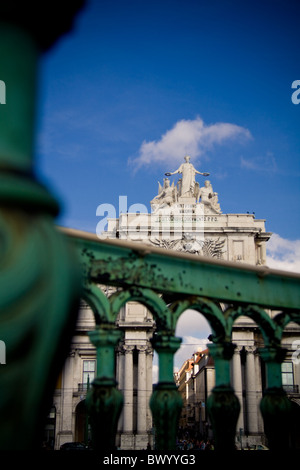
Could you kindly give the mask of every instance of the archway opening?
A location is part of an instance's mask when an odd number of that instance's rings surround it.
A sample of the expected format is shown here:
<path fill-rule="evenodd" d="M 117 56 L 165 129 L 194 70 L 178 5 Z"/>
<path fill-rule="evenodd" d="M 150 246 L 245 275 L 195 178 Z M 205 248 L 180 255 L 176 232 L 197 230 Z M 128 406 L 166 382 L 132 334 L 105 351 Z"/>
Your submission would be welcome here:
<path fill-rule="evenodd" d="M 204 315 L 195 310 L 189 309 L 182 313 L 177 322 L 175 335 L 182 338 L 182 343 L 180 348 L 174 356 L 174 377 L 183 401 L 183 406 L 179 424 L 178 437 L 179 447 L 184 449 L 201 448 L 212 440 L 212 432 L 209 421 L 206 405 L 207 398 L 215 384 L 215 379 L 214 364 L 207 347 L 212 330 Z"/>
<path fill-rule="evenodd" d="M 297 322 L 290 321 L 285 327 L 282 334 L 281 346 L 286 350 L 286 355 L 284 360 L 281 365 L 282 386 L 286 393 L 288 398 L 292 403 L 292 413 L 291 418 L 289 439 L 290 441 L 290 448 L 300 450 L 300 432 L 299 428 L 300 412 L 300 341 L 299 336 L 300 326 Z"/>
<path fill-rule="evenodd" d="M 116 378 L 119 390 L 123 392 L 124 400 L 123 409 L 118 423 L 117 446 L 123 450 L 141 450 L 146 449 L 149 442 L 152 444 L 152 417 L 149 405 L 149 401 L 152 393 L 153 367 L 153 350 L 151 341 L 155 327 L 155 322 L 151 313 L 147 307 L 138 301 L 130 300 L 120 308 L 116 323 L 118 328 L 123 331 L 123 337 L 118 346 L 116 358 Z"/>
<path fill-rule="evenodd" d="M 86 410 L 85 400 L 81 400 L 76 407 L 75 414 L 75 442 L 78 442 L 83 443 L 87 446 L 91 439 L 91 434 L 88 417 Z"/>
<path fill-rule="evenodd" d="M 265 347 L 264 337 L 260 323 L 266 326 L 260 313 L 255 311 L 249 311 L 249 315 L 253 316 L 255 320 L 247 315 L 241 315 L 233 322 L 231 339 L 233 344 L 236 345 L 231 363 L 231 384 L 240 403 L 240 412 L 237 424 L 236 431 L 237 440 L 236 444 L 238 449 L 242 449 L 255 448 L 266 443 L 263 419 L 260 410 L 260 404 L 267 381 L 265 364 L 260 354 L 260 350 Z"/>

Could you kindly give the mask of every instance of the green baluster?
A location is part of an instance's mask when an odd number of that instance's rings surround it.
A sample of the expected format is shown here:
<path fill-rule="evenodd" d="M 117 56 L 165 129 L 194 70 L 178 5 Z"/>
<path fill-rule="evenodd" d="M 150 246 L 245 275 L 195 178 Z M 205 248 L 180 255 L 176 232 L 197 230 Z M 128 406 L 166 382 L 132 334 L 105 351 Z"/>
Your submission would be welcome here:
<path fill-rule="evenodd" d="M 214 434 L 215 450 L 235 450 L 235 440 L 236 426 L 240 410 L 240 404 L 238 399 L 235 395 L 230 383 L 230 363 L 235 347 L 232 343 L 223 342 L 225 343 L 209 344 L 208 346 L 210 353 L 214 360 L 215 366 L 215 386 L 207 401 L 207 407 Z"/>
<path fill-rule="evenodd" d="M 118 421 L 123 405 L 123 395 L 116 387 L 117 383 L 115 379 L 115 349 L 119 342 L 123 333 L 115 328 L 114 324 L 103 327 L 99 326 L 96 330 L 91 331 L 89 334 L 91 342 L 95 345 L 97 353 L 97 376 L 92 383 L 86 398 L 86 402 L 92 433 L 92 446 L 95 451 L 113 451 L 115 448 L 115 443 Z"/>
<path fill-rule="evenodd" d="M 5 81 L 6 103 L 0 105 L 0 249 L 1 256 L 0 275 L 0 335 L 6 346 L 6 364 L 0 368 L 0 449 L 29 449 L 39 444 L 45 417 L 52 402 L 52 396 L 58 373 L 61 371 L 75 326 L 81 290 L 80 274 L 76 259 L 64 237 L 56 230 L 53 219 L 59 209 L 57 202 L 48 191 L 36 178 L 34 172 L 35 116 L 38 60 L 41 52 L 51 45 L 65 29 L 69 29 L 74 11 L 79 7 L 71 7 L 70 11 L 55 21 L 55 8 L 50 8 L 49 17 L 45 18 L 42 3 L 39 7 L 32 1 L 18 3 L 3 1 L 0 6 L 0 66 L 1 80 Z"/>
<path fill-rule="evenodd" d="M 150 408 L 152 412 L 155 430 L 156 449 L 160 451 L 165 450 L 174 450 L 176 447 L 176 442 L 177 428 L 183 403 L 180 395 L 174 382 L 173 371 L 173 356 L 180 346 L 181 339 L 167 334 L 158 334 L 153 341 L 153 346 L 158 354 L 159 360 L 159 383 L 156 385 L 150 400 Z"/>
<path fill-rule="evenodd" d="M 281 364 L 286 354 L 286 350 L 279 347 L 266 347 L 259 350 L 262 358 L 266 364 L 267 386 L 260 404 L 260 408 L 264 421 L 265 432 L 268 440 L 268 447 L 272 450 L 287 450 L 289 447 L 289 435 L 291 427 L 291 420 L 292 404 L 282 387 Z"/>

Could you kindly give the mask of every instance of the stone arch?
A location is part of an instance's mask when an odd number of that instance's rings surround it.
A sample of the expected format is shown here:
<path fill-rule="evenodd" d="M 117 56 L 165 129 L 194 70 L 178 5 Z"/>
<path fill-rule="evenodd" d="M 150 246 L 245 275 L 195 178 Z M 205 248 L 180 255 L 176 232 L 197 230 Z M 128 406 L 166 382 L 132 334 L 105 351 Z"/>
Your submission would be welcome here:
<path fill-rule="evenodd" d="M 80 400 L 77 404 L 75 408 L 75 442 L 84 442 L 88 438 L 86 435 L 88 432 L 87 414 L 85 398 L 84 400 Z"/>

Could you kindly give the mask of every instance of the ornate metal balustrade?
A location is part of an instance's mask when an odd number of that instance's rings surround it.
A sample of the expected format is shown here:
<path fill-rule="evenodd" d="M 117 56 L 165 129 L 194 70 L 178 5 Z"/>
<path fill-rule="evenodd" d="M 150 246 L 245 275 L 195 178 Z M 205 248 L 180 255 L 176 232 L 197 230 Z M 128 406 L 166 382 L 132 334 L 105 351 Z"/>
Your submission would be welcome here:
<path fill-rule="evenodd" d="M 281 347 L 282 332 L 289 321 L 300 322 L 300 276 L 270 270 L 222 262 L 116 241 L 101 241 L 94 237 L 72 231 L 61 233 L 55 228 L 53 220 L 58 210 L 57 203 L 37 179 L 34 172 L 34 118 L 37 68 L 39 57 L 70 25 L 74 13 L 83 1 L 68 3 L 69 14 L 61 8 L 68 2 L 50 0 L 37 7 L 35 2 L 2 2 L 0 8 L 0 78 L 6 83 L 6 104 L 1 104 L 0 123 L 0 246 L 1 260 L 0 277 L 0 338 L 6 348 L 6 364 L 0 365 L 0 449 L 27 449 L 37 445 L 44 417 L 51 402 L 57 376 L 62 367 L 75 326 L 79 301 L 82 296 L 94 310 L 97 328 L 89 335 L 98 352 L 98 372 L 87 396 L 95 449 L 113 449 L 117 422 L 122 406 L 122 397 L 115 384 L 114 351 L 122 333 L 114 326 L 120 307 L 130 300 L 141 302 L 152 312 L 158 328 L 152 342 L 159 357 L 159 380 L 151 399 L 151 407 L 156 428 L 157 449 L 174 449 L 176 427 L 182 404 L 173 380 L 173 356 L 181 343 L 175 335 L 176 324 L 182 312 L 189 308 L 197 310 L 206 317 L 214 334 L 210 350 L 215 362 L 216 384 L 208 403 L 217 449 L 233 449 L 236 423 L 239 411 L 239 403 L 230 384 L 230 362 L 235 348 L 230 339 L 234 323 L 242 314 L 251 317 L 260 328 L 264 339 L 264 348 L 260 351 L 267 368 L 267 385 L 261 405 L 270 447 L 287 448 L 290 413 L 290 403 L 282 387 L 280 366 L 286 352 Z M 99 284 L 115 286 L 117 291 L 108 299 L 99 288 Z M 274 309 L 280 312 L 272 320 L 264 309 Z M 220 302 L 228 306 L 224 312 Z"/>
<path fill-rule="evenodd" d="M 182 402 L 173 380 L 173 357 L 180 345 L 181 339 L 175 336 L 176 323 L 183 312 L 191 308 L 200 312 L 207 319 L 212 331 L 212 344 L 207 345 L 215 363 L 216 384 L 207 404 L 214 433 L 216 449 L 233 449 L 240 404 L 230 384 L 230 364 L 235 346 L 231 341 L 233 325 L 240 316 L 247 316 L 254 320 L 260 329 L 264 340 L 264 347 L 259 351 L 266 365 L 267 386 L 260 404 L 270 448 L 288 448 L 289 442 L 291 404 L 283 389 L 281 379 L 281 364 L 287 352 L 280 346 L 284 328 L 291 321 L 300 324 L 300 276 L 249 265 L 217 261 L 192 255 L 175 253 L 171 251 L 117 240 L 101 241 L 95 236 L 73 230 L 63 230 L 78 253 L 84 273 L 83 297 L 93 310 L 96 322 L 96 329 L 90 333 L 91 342 L 96 346 L 98 357 L 97 377 L 88 395 L 87 400 L 93 428 L 96 448 L 113 448 L 118 417 L 122 407 L 122 395 L 116 388 L 114 365 L 114 351 L 120 339 L 121 332 L 115 328 L 117 316 L 122 306 L 128 301 L 136 301 L 145 305 L 152 313 L 157 326 L 153 341 L 153 345 L 159 357 L 159 381 L 155 388 L 150 403 L 156 430 L 156 443 L 159 450 L 174 449 L 176 440 L 177 424 L 181 412 Z M 116 286 L 116 292 L 107 299 L 100 285 Z M 272 319 L 266 309 L 277 310 L 277 314 Z M 108 434 L 107 422 L 112 426 Z"/>

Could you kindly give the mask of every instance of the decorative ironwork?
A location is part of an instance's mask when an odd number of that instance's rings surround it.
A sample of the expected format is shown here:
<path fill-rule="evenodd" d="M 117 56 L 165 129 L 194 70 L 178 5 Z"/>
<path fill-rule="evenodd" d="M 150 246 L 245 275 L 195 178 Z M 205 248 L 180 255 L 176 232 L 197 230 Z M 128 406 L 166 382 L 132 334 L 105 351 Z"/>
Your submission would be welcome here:
<path fill-rule="evenodd" d="M 270 448 L 277 448 L 277 436 L 282 436 L 283 430 L 281 426 L 289 421 L 289 402 L 282 386 L 280 368 L 286 352 L 280 345 L 284 328 L 290 322 L 300 323 L 300 275 L 281 272 L 266 268 L 216 260 L 183 253 L 116 240 L 99 240 L 95 236 L 76 231 L 64 230 L 80 256 L 85 278 L 85 298 L 88 303 L 89 299 L 99 321 L 113 325 L 122 306 L 132 300 L 144 304 L 152 313 L 157 326 L 153 344 L 159 356 L 159 381 L 154 391 L 150 402 L 156 429 L 156 444 L 158 449 L 170 450 L 174 448 L 174 431 L 182 403 L 172 380 L 174 354 L 179 346 L 180 339 L 175 336 L 176 324 L 181 314 L 187 309 L 197 310 L 206 318 L 212 330 L 210 351 L 215 363 L 216 385 L 207 404 L 211 422 L 213 426 L 216 449 L 233 449 L 236 424 L 239 413 L 239 402 L 230 384 L 230 363 L 234 350 L 231 338 L 233 326 L 240 316 L 246 316 L 255 321 L 262 334 L 265 346 L 260 353 L 266 364 L 267 385 L 261 405 Z M 119 288 L 108 299 L 97 285 L 106 284 Z M 279 312 L 271 318 L 265 309 L 273 309 Z M 168 440 L 165 431 L 167 425 L 169 430 Z M 283 438 L 287 444 L 287 436 Z"/>

